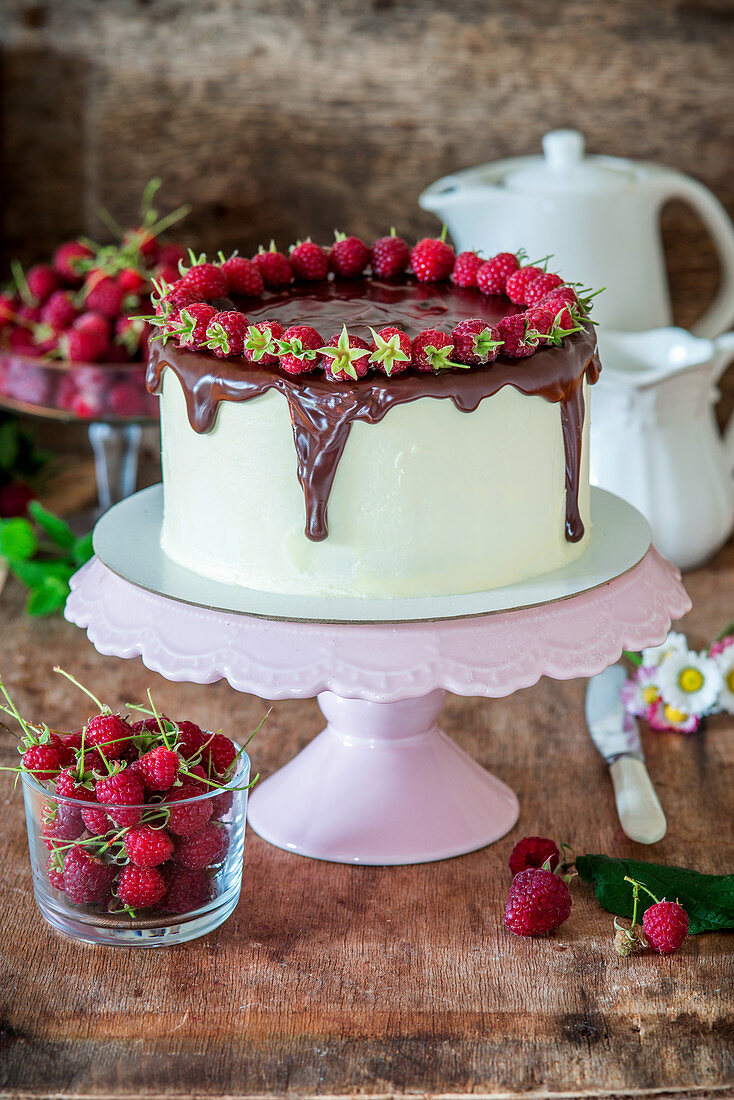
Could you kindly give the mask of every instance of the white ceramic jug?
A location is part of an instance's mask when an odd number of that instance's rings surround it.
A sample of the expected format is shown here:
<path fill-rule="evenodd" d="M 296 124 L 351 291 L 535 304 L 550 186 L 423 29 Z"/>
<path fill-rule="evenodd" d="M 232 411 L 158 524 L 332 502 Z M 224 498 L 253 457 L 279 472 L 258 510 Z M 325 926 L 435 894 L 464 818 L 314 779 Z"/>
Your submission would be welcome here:
<path fill-rule="evenodd" d="M 734 318 L 734 226 L 721 204 L 707 188 L 683 174 L 656 164 L 603 156 L 584 156 L 584 135 L 571 129 L 547 133 L 543 139 L 544 156 L 511 158 L 453 174 L 433 183 L 419 198 L 420 205 L 446 221 L 457 249 L 480 249 L 486 255 L 525 248 L 531 261 L 553 254 L 552 269 L 571 281 L 606 290 L 595 300 L 594 319 L 601 325 L 620 330 L 641 330 L 670 325 L 672 318 L 659 215 L 665 201 L 682 198 L 694 207 L 710 231 L 718 250 L 722 269 L 719 296 L 693 329 L 698 335 L 713 336 L 722 332 Z"/>
<path fill-rule="evenodd" d="M 638 508 L 650 522 L 656 547 L 683 570 L 702 565 L 727 539 L 734 525 L 734 417 L 721 438 L 714 411 L 719 394 L 715 384 L 734 355 L 734 331 L 712 339 L 697 338 L 681 328 L 667 328 L 646 332 L 629 333 L 601 330 L 599 336 L 602 373 L 591 395 L 591 482 L 620 495 Z"/>

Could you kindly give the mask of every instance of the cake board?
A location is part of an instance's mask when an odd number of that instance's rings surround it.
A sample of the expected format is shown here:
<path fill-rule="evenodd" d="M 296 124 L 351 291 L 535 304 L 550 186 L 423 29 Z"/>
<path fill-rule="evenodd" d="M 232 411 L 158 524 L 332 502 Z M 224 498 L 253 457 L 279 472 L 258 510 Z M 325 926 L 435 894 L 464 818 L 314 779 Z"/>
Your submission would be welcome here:
<path fill-rule="evenodd" d="M 274 700 L 317 696 L 328 725 L 302 752 L 252 792 L 248 818 L 255 831 L 276 846 L 310 857 L 346 863 L 384 865 L 424 862 L 461 855 L 497 840 L 512 828 L 520 814 L 516 796 L 506 785 L 475 762 L 439 729 L 437 722 L 446 692 L 498 698 L 535 683 L 542 675 L 563 679 L 594 675 L 618 659 L 623 651 L 662 642 L 672 621 L 691 608 L 678 571 L 649 545 L 649 533 L 633 549 L 621 539 L 615 575 L 602 581 L 586 574 L 575 593 L 559 597 L 553 573 L 548 575 L 546 599 L 523 605 L 505 591 L 505 610 L 470 610 L 486 605 L 480 600 L 457 616 L 449 596 L 442 617 L 407 619 L 403 601 L 390 601 L 395 608 L 391 621 L 334 620 L 334 605 L 324 600 L 321 621 L 287 619 L 210 606 L 211 587 L 202 581 L 199 602 L 189 573 L 187 598 L 161 593 L 134 581 L 135 562 L 122 577 L 96 556 L 73 577 L 65 617 L 84 629 L 99 652 L 126 658 L 140 656 L 147 666 L 170 680 L 209 683 L 225 678 L 234 689 Z M 125 546 L 132 546 L 142 529 L 133 496 L 113 509 L 126 528 Z M 613 539 L 602 518 L 611 493 L 591 496 L 596 540 Z M 613 497 L 614 507 L 639 531 L 640 516 L 630 506 Z"/>

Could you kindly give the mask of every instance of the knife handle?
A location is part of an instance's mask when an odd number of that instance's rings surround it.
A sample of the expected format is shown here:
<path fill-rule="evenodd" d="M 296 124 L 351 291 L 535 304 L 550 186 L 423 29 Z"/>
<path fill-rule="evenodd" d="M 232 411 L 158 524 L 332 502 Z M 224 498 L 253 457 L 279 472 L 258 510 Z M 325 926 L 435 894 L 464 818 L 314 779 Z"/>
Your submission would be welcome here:
<path fill-rule="evenodd" d="M 635 756 L 622 755 L 611 764 L 610 771 L 620 823 L 624 832 L 630 839 L 643 844 L 652 844 L 662 839 L 667 829 L 665 816 L 644 762 Z"/>

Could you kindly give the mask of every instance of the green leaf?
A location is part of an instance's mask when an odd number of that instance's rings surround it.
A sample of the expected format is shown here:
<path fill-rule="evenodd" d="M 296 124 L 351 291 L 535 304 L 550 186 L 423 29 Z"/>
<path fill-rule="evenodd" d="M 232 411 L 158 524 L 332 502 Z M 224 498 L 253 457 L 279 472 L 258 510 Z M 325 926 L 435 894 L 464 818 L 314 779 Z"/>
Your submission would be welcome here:
<path fill-rule="evenodd" d="M 69 585 L 58 578 L 47 577 L 39 586 L 32 591 L 26 605 L 26 610 L 29 615 L 38 617 L 51 614 L 62 608 L 69 593 Z"/>
<path fill-rule="evenodd" d="M 0 425 L 0 468 L 8 472 L 12 471 L 14 465 L 18 457 L 19 449 L 19 430 L 17 422 L 9 420 Z"/>
<path fill-rule="evenodd" d="M 93 555 L 93 545 L 92 543 L 93 535 L 91 531 L 88 534 L 76 540 L 71 550 L 71 557 L 75 565 L 80 566 L 87 562 Z"/>
<path fill-rule="evenodd" d="M 71 549 L 77 540 L 69 526 L 61 519 L 46 509 L 37 500 L 29 503 L 29 512 L 38 525 L 57 545 L 65 549 Z"/>
<path fill-rule="evenodd" d="M 37 548 L 37 538 L 29 521 L 20 517 L 4 520 L 0 525 L 0 555 L 12 560 L 27 560 L 35 555 Z"/>
<path fill-rule="evenodd" d="M 597 899 L 603 908 L 618 916 L 631 918 L 633 909 L 632 886 L 623 879 L 628 876 L 642 883 L 659 899 L 678 901 L 688 914 L 690 934 L 734 928 L 734 875 L 709 875 L 681 867 L 660 865 L 637 860 L 612 858 L 599 854 L 589 854 L 576 858 L 576 868 L 580 877 L 592 885 Z"/>
<path fill-rule="evenodd" d="M 10 563 L 11 572 L 24 584 L 31 588 L 42 586 L 48 578 L 57 579 L 67 583 L 74 571 L 74 567 L 64 560 L 45 561 L 40 560 L 22 562 L 17 561 Z"/>

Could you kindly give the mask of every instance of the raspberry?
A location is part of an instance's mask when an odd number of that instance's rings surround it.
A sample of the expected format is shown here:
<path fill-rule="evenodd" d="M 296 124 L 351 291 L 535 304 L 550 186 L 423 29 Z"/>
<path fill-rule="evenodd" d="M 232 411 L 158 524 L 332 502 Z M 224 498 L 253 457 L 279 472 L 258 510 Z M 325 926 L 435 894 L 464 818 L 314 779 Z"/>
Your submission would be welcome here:
<path fill-rule="evenodd" d="M 354 380 L 365 375 L 369 369 L 369 345 L 359 337 L 349 334 L 345 325 L 340 333 L 334 334 L 322 349 L 322 362 L 327 378 L 338 381 Z"/>
<path fill-rule="evenodd" d="M 369 361 L 370 365 L 391 377 L 404 371 L 411 365 L 412 357 L 412 347 L 410 339 L 406 333 L 394 326 L 387 326 L 376 332 L 371 328 L 373 339 Z"/>
<path fill-rule="evenodd" d="M 528 283 L 525 292 L 525 304 L 528 306 L 534 306 L 540 304 L 545 297 L 553 290 L 563 284 L 562 278 L 556 274 L 552 273 L 542 273 Z"/>
<path fill-rule="evenodd" d="M 234 294 L 251 297 L 258 297 L 263 293 L 264 285 L 263 277 L 257 266 L 244 257 L 234 256 L 222 263 L 220 269 L 226 280 L 228 290 L 230 294 Z"/>
<path fill-rule="evenodd" d="M 545 306 L 541 305 L 528 308 L 523 315 L 525 318 L 530 330 L 534 330 L 542 337 L 546 337 L 552 334 L 555 318 L 552 310 Z"/>
<path fill-rule="evenodd" d="M 176 723 L 178 732 L 177 736 L 177 740 L 180 753 L 185 759 L 191 758 L 200 750 L 206 739 L 206 736 L 198 725 L 190 721 L 180 721 Z"/>
<path fill-rule="evenodd" d="M 55 784 L 55 790 L 58 795 L 87 802 L 93 802 L 97 799 L 94 792 L 79 782 L 77 773 L 75 768 L 67 767 L 58 774 Z"/>
<path fill-rule="evenodd" d="M 138 806 L 144 802 L 145 793 L 143 780 L 138 772 L 129 767 L 124 767 L 120 770 L 115 772 L 96 781 L 95 786 L 95 793 L 98 803 L 110 806 Z"/>
<path fill-rule="evenodd" d="M 250 326 L 244 344 L 244 358 L 249 362 L 258 364 L 262 366 L 278 366 L 278 361 L 277 351 L 278 345 L 284 334 L 283 326 L 276 321 L 263 321 Z"/>
<path fill-rule="evenodd" d="M 455 285 L 461 287 L 473 287 L 477 285 L 477 275 L 479 268 L 483 265 L 484 261 L 474 252 L 470 251 L 466 251 L 459 254 L 456 258 L 451 276 L 451 282 Z"/>
<path fill-rule="evenodd" d="M 144 824 L 131 829 L 124 837 L 124 848 L 131 861 L 138 867 L 142 868 L 153 867 L 165 862 L 172 856 L 174 848 L 174 844 L 168 834 L 159 829 L 154 829 Z"/>
<path fill-rule="evenodd" d="M 131 294 L 137 294 L 146 286 L 148 281 L 144 275 L 136 269 L 131 267 L 121 270 L 117 277 L 118 285 L 124 295 Z"/>
<path fill-rule="evenodd" d="M 226 853 L 229 842 L 229 838 L 225 828 L 210 822 L 195 834 L 183 838 L 176 843 L 175 858 L 180 865 L 190 870 L 200 870 L 221 860 Z"/>
<path fill-rule="evenodd" d="M 454 344 L 453 357 L 457 362 L 472 366 L 484 364 L 494 361 L 499 354 L 501 342 L 496 328 L 481 319 L 476 318 L 462 321 L 452 330 L 451 337 Z"/>
<path fill-rule="evenodd" d="M 243 314 L 235 310 L 217 312 L 210 321 L 206 331 L 206 337 L 205 346 L 214 350 L 216 356 L 221 358 L 242 356 L 244 349 L 244 342 L 248 334 L 249 322 Z"/>
<path fill-rule="evenodd" d="M 52 263 L 55 271 L 64 280 L 71 283 L 77 283 L 81 276 L 79 265 L 93 257 L 92 251 L 85 245 L 78 241 L 70 241 L 61 245 L 54 254 Z"/>
<path fill-rule="evenodd" d="M 86 828 L 89 833 L 95 836 L 102 835 L 109 831 L 111 827 L 111 822 L 106 812 L 97 806 L 85 808 L 80 812 Z"/>
<path fill-rule="evenodd" d="M 390 236 L 379 237 L 373 244 L 370 253 L 370 262 L 373 275 L 378 278 L 390 278 L 398 275 L 405 271 L 410 261 L 410 249 L 404 239 L 395 235 L 395 230 L 393 229 Z"/>
<path fill-rule="evenodd" d="M 72 327 L 73 331 L 83 332 L 89 338 L 94 341 L 95 357 L 100 356 L 108 350 L 111 333 L 109 321 L 100 314 L 92 312 L 85 312 L 74 321 Z"/>
<path fill-rule="evenodd" d="M 477 284 L 484 294 L 491 295 L 497 295 L 505 293 L 507 279 L 519 269 L 519 262 L 517 256 L 511 253 L 500 253 L 493 257 L 481 266 L 477 273 Z"/>
<path fill-rule="evenodd" d="M 560 853 L 555 843 L 551 840 L 535 836 L 522 838 L 512 850 L 508 863 L 513 876 L 530 867 L 541 868 L 548 859 L 551 871 L 555 870 L 560 860 Z"/>
<path fill-rule="evenodd" d="M 227 774 L 239 751 L 238 746 L 229 738 L 219 733 L 211 736 L 207 741 L 205 750 L 203 755 L 205 764 L 208 764 L 217 775 L 222 776 Z"/>
<path fill-rule="evenodd" d="M 188 769 L 187 779 L 188 783 L 191 787 L 196 789 L 197 794 L 209 793 L 214 789 L 210 786 L 206 772 L 201 764 L 196 764 Z"/>
<path fill-rule="evenodd" d="M 436 371 L 450 368 L 455 365 L 449 358 L 453 350 L 453 340 L 447 334 L 435 329 L 427 329 L 415 337 L 412 342 L 413 367 L 422 371 Z"/>
<path fill-rule="evenodd" d="M 526 314 L 514 314 L 506 317 L 499 321 L 496 327 L 499 337 L 503 342 L 502 353 L 512 358 L 522 358 L 532 355 L 537 349 L 540 337 L 538 332 L 530 328 Z"/>
<path fill-rule="evenodd" d="M 290 374 L 300 374 L 314 370 L 318 363 L 320 349 L 323 343 L 322 337 L 314 328 L 303 325 L 298 325 L 287 328 L 280 343 L 279 367 Z"/>
<path fill-rule="evenodd" d="M 226 297 L 228 289 L 226 279 L 220 268 L 211 263 L 203 262 L 191 267 L 180 282 L 185 290 L 196 294 L 196 301 L 208 301 Z M 193 304 L 191 303 L 177 303 L 181 304 Z"/>
<path fill-rule="evenodd" d="M 21 758 L 23 770 L 27 771 L 39 782 L 51 781 L 60 771 L 60 762 L 58 750 L 53 744 L 42 744 L 30 745 L 23 753 Z"/>
<path fill-rule="evenodd" d="M 292 247 L 290 254 L 290 262 L 295 278 L 304 281 L 318 281 L 326 279 L 329 271 L 329 254 L 322 248 L 308 239 Z"/>
<path fill-rule="evenodd" d="M 213 306 L 203 303 L 195 303 L 181 309 L 176 324 L 169 326 L 168 331 L 176 337 L 177 346 L 197 348 L 204 346 L 207 338 L 207 329 L 210 323 L 217 314 L 216 310 Z"/>
<path fill-rule="evenodd" d="M 183 837 L 197 833 L 206 825 L 213 812 L 212 799 L 203 799 L 199 801 L 171 807 L 167 826 L 171 832 L 178 836 Z M 176 803 L 186 799 L 195 798 L 203 793 L 199 785 L 189 782 L 184 782 L 182 786 L 173 788 L 167 792 L 164 798 L 164 804 Z"/>
<path fill-rule="evenodd" d="M 121 871 L 117 879 L 116 888 L 117 897 L 124 905 L 133 908 L 147 908 L 156 905 L 163 897 L 166 892 L 166 883 L 160 872 L 155 867 L 139 867 L 134 864 L 130 864 Z"/>
<path fill-rule="evenodd" d="M 114 870 L 99 858 L 89 853 L 82 846 L 74 846 L 68 850 L 64 859 L 63 869 L 65 894 L 69 900 L 76 904 L 90 904 L 103 901 L 107 898 L 114 876 Z"/>
<path fill-rule="evenodd" d="M 233 805 L 233 792 L 230 790 L 226 790 L 215 796 L 211 799 L 212 811 L 212 819 L 222 819 Z"/>
<path fill-rule="evenodd" d="M 97 312 L 110 319 L 115 319 L 120 313 L 122 302 L 123 292 L 116 279 L 112 277 L 95 271 L 89 277 L 85 285 L 85 296 L 84 303 L 87 310 Z"/>
<path fill-rule="evenodd" d="M 137 769 L 142 777 L 147 790 L 166 791 L 175 783 L 178 776 L 180 762 L 177 753 L 161 745 L 138 758 Z"/>
<path fill-rule="evenodd" d="M 11 330 L 9 336 L 9 340 L 11 349 L 18 354 L 33 355 L 34 351 L 34 343 L 32 335 L 28 329 L 19 327 Z"/>
<path fill-rule="evenodd" d="M 672 953 L 679 948 L 688 934 L 689 920 L 685 910 L 677 903 L 663 900 L 654 904 L 645 911 L 643 918 L 643 930 L 645 937 L 657 953 Z"/>
<path fill-rule="evenodd" d="M 86 728 L 85 739 L 88 746 L 99 749 L 107 759 L 117 759 L 123 754 L 124 750 L 132 735 L 132 730 L 128 723 L 118 715 L 108 714 L 99 714 L 89 719 Z"/>
<path fill-rule="evenodd" d="M 161 905 L 169 912 L 179 914 L 190 912 L 200 907 L 208 900 L 210 891 L 209 879 L 203 871 L 192 871 L 178 867 L 171 869 L 171 873 L 167 874 L 167 891 Z"/>
<path fill-rule="evenodd" d="M 60 743 L 59 750 L 63 766 L 72 765 L 76 760 L 76 753 L 81 748 L 83 735 L 81 730 L 60 736 Z"/>
<path fill-rule="evenodd" d="M 289 285 L 293 280 L 293 270 L 289 261 L 283 253 L 276 251 L 274 242 L 271 241 L 270 248 L 267 252 L 261 247 L 256 255 L 252 257 L 252 262 L 259 270 L 265 285 L 268 289 L 281 289 Z"/>
<path fill-rule="evenodd" d="M 410 261 L 412 269 L 417 279 L 421 282 L 435 282 L 448 279 L 454 266 L 455 256 L 453 249 L 442 238 L 427 238 L 420 241 L 412 248 Z"/>
<path fill-rule="evenodd" d="M 573 307 L 578 306 L 578 300 L 574 290 L 569 287 L 563 286 L 552 291 L 542 300 L 540 304 L 552 310 L 556 324 L 565 329 L 574 327 L 576 323 L 572 312 Z"/>
<path fill-rule="evenodd" d="M 50 885 L 55 889 L 63 892 L 64 888 L 64 879 L 63 870 L 58 867 L 53 855 L 48 857 L 47 866 L 47 875 Z"/>
<path fill-rule="evenodd" d="M 533 266 L 521 267 L 507 278 L 505 288 L 505 292 L 512 302 L 519 305 L 527 305 L 527 291 L 531 282 L 540 275 L 544 274 L 543 269 Z"/>
<path fill-rule="evenodd" d="M 71 294 L 67 291 L 57 290 L 50 295 L 41 312 L 41 322 L 48 325 L 58 333 L 70 327 L 77 316 L 77 310 L 73 303 Z"/>
<path fill-rule="evenodd" d="M 59 286 L 59 279 L 57 274 L 50 265 L 38 264 L 31 267 L 26 274 L 26 282 L 32 296 L 39 303 L 44 303 Z"/>
<path fill-rule="evenodd" d="M 163 265 L 169 265 L 175 267 L 186 258 L 185 250 L 179 245 L 173 242 L 169 242 L 161 245 L 158 250 L 156 258 L 157 263 Z"/>
<path fill-rule="evenodd" d="M 550 932 L 563 924 L 570 914 L 571 900 L 568 888 L 563 879 L 549 871 L 529 866 L 514 877 L 509 893 L 504 915 L 504 923 L 509 930 L 520 936 L 534 936 Z"/>
<path fill-rule="evenodd" d="M 355 278 L 361 275 L 369 262 L 370 258 L 369 250 L 362 240 L 353 236 L 348 237 L 342 234 L 337 234 L 335 244 L 331 247 L 330 260 L 330 267 L 337 277 L 346 278 Z"/>
<path fill-rule="evenodd" d="M 0 514 L 3 518 L 26 517 L 29 502 L 35 498 L 35 494 L 26 483 L 18 481 L 11 481 L 0 487 Z M 67 762 L 61 753 L 61 764 Z"/>
<path fill-rule="evenodd" d="M 206 295 L 200 293 L 196 286 L 186 283 L 184 279 L 180 279 L 171 285 L 161 302 L 164 308 L 164 313 L 183 308 L 201 302 Z"/>
<path fill-rule="evenodd" d="M 70 362 L 83 363 L 95 362 L 100 356 L 98 341 L 91 335 L 83 331 L 71 328 L 62 336 L 61 345 L 63 357 Z"/>
<path fill-rule="evenodd" d="M 84 832 L 85 826 L 81 812 L 78 807 L 62 803 L 55 804 L 51 803 L 46 806 L 43 815 L 43 832 L 45 845 L 53 850 L 53 842 L 75 840 Z M 50 845 L 47 841 L 51 841 Z"/>

